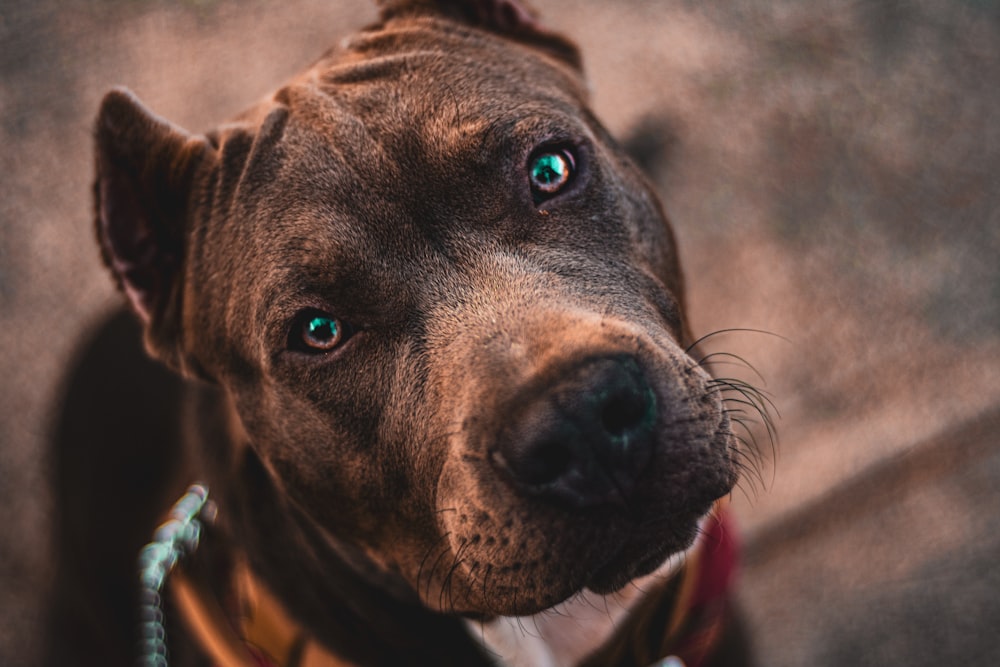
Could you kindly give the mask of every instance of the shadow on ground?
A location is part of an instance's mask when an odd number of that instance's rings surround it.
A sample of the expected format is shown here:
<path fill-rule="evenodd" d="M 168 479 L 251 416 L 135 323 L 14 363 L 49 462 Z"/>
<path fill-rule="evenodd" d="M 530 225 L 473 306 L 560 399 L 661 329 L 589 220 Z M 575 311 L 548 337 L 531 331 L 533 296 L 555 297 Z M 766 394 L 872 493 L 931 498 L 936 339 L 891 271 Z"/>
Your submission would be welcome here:
<path fill-rule="evenodd" d="M 546 19 L 582 44 L 599 116 L 645 156 L 681 239 L 696 333 L 739 327 L 767 330 L 787 339 L 745 331 L 712 336 L 710 348 L 746 357 L 761 372 L 781 414 L 777 460 L 762 428 L 751 431 L 764 455 L 759 479 L 747 478 L 734 499 L 749 539 L 742 593 L 765 665 L 994 664 L 1000 656 L 996 512 L 1000 499 L 1000 180 L 1000 2 L 734 1 L 723 6 L 674 0 L 659 2 L 537 1 Z M 125 83 L 163 115 L 193 130 L 206 129 L 266 93 L 375 13 L 364 3 L 300 0 L 279 3 L 222 1 L 10 0 L 0 7 L 0 228 L 0 497 L 6 521 L 0 565 L 0 665 L 33 664 L 37 655 L 41 595 L 49 584 L 45 445 L 60 374 L 84 328 L 117 301 L 92 245 L 90 123 L 104 90 Z M 715 370 L 760 383 L 754 372 L 736 365 Z"/>

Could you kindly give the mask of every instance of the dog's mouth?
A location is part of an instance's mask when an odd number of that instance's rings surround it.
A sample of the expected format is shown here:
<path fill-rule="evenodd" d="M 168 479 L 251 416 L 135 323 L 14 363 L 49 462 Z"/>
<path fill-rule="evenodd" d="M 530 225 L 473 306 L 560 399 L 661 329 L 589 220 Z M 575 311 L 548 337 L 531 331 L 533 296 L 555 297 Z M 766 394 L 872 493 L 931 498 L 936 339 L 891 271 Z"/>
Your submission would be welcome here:
<path fill-rule="evenodd" d="M 430 569 L 425 568 L 426 588 L 433 598 L 426 601 L 445 610 L 477 615 L 530 615 L 555 606 L 587 589 L 599 594 L 609 594 L 621 590 L 632 581 L 655 571 L 670 557 L 687 549 L 697 536 L 700 519 L 708 512 L 717 493 L 707 493 L 692 506 L 690 497 L 682 510 L 664 511 L 674 503 L 646 498 L 631 511 L 618 507 L 603 507 L 585 511 L 570 511 L 558 508 L 520 505 L 500 516 L 478 507 L 470 513 L 459 511 L 450 530 L 448 554 L 433 554 Z"/>

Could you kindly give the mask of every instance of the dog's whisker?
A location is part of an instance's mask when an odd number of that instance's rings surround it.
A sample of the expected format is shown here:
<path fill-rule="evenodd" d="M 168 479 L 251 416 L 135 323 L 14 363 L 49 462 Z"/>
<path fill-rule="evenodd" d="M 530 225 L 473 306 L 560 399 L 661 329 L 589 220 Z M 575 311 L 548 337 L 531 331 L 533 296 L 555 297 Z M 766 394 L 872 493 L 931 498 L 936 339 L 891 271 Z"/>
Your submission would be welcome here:
<path fill-rule="evenodd" d="M 759 424 L 759 422 L 749 417 L 744 416 L 730 415 L 730 423 L 741 428 L 746 434 L 750 438 L 749 442 L 744 438 L 736 433 L 734 429 L 730 429 L 728 434 L 743 444 L 748 451 L 759 464 L 763 462 L 762 456 L 756 436 L 752 428 L 747 424 Z"/>
<path fill-rule="evenodd" d="M 775 425 L 767 412 L 750 399 L 744 400 L 733 397 L 729 397 L 724 401 L 741 404 L 757 410 L 772 442 L 773 443 L 777 438 L 777 433 Z"/>
<path fill-rule="evenodd" d="M 741 474 L 740 480 L 737 484 L 746 497 L 747 501 L 751 500 L 746 487 L 748 486 L 750 494 L 755 498 L 759 495 L 760 490 L 756 481 L 762 479 L 754 467 L 748 465 L 737 461 L 734 465 Z"/>
<path fill-rule="evenodd" d="M 755 397 L 762 405 L 766 405 L 777 412 L 776 406 L 773 402 L 770 392 L 756 387 L 749 383 L 741 380 L 729 378 L 713 378 L 708 384 L 713 387 L 721 387 L 721 392 L 745 392 Z"/>
<path fill-rule="evenodd" d="M 772 461 L 776 456 L 777 430 L 774 419 L 781 416 L 770 392 L 747 381 L 737 378 L 717 376 L 713 376 L 706 384 L 706 390 L 718 394 L 723 404 L 723 414 L 729 417 L 732 426 L 726 434 L 733 442 L 731 459 L 738 475 L 738 487 L 748 500 L 758 495 L 761 489 L 767 487 L 763 470 L 765 466 L 765 453 L 757 436 L 758 428 L 766 434 Z M 767 381 L 763 374 L 742 355 L 724 351 L 707 352 L 696 359 L 696 365 L 706 369 L 725 364 L 746 368 L 766 387 Z M 707 340 L 729 333 L 757 333 L 775 337 L 786 342 L 790 342 L 787 338 L 769 331 L 750 328 L 728 328 L 710 332 L 699 338 L 685 350 L 689 355 Z"/>
<path fill-rule="evenodd" d="M 764 465 L 762 457 L 759 453 L 748 447 L 733 447 L 731 451 L 733 455 L 732 462 L 739 473 L 739 482 L 745 482 L 751 486 L 755 496 L 763 489 L 767 488 L 768 484 L 764 481 L 763 469 Z M 737 439 L 745 443 L 741 437 L 731 434 Z M 759 483 L 760 489 L 756 484 Z"/>
<path fill-rule="evenodd" d="M 473 544 L 469 541 L 463 540 L 461 544 L 454 554 L 453 562 L 441 585 L 441 592 L 439 595 L 439 608 L 444 608 L 443 602 L 443 598 L 446 594 L 449 599 L 449 608 L 453 609 L 453 594 L 452 587 L 454 574 L 464 561 L 463 556 L 464 552 Z"/>
<path fill-rule="evenodd" d="M 731 404 L 744 405 L 752 409 L 753 413 L 745 410 L 743 415 L 738 417 L 753 423 L 758 423 L 763 425 L 770 419 L 770 415 L 758 404 L 751 399 L 744 400 L 733 396 L 728 396 L 723 399 L 726 408 L 733 409 Z M 756 413 L 756 417 L 750 416 Z"/>
<path fill-rule="evenodd" d="M 729 414 L 730 430 L 726 432 L 726 435 L 738 440 L 756 459 L 762 460 L 762 455 L 756 435 L 753 426 L 759 426 L 761 422 L 743 414 Z M 736 429 L 737 427 L 742 430 L 746 437 L 739 435 Z"/>
<path fill-rule="evenodd" d="M 740 458 L 745 459 L 763 483 L 763 477 L 760 477 L 760 470 L 764 465 L 764 459 L 757 445 L 757 440 L 754 436 L 753 431 L 748 428 L 740 419 L 734 417 L 733 421 L 744 429 L 752 441 L 752 445 L 742 436 L 730 431 L 727 435 L 742 444 L 744 447 L 733 447 L 733 453 Z"/>
<path fill-rule="evenodd" d="M 725 384 L 730 389 L 736 391 L 743 391 L 756 397 L 762 404 L 766 404 L 780 418 L 780 412 L 772 399 L 773 395 L 769 392 L 754 386 L 747 382 L 742 380 L 730 378 L 713 378 L 712 382 Z"/>
<path fill-rule="evenodd" d="M 723 366 L 739 368 L 748 368 L 745 364 L 734 361 L 716 360 L 712 360 L 710 361 L 697 361 L 695 365 L 709 371 L 710 375 L 713 375 L 712 369 Z"/>
<path fill-rule="evenodd" d="M 433 582 L 433 573 L 441 557 L 449 550 L 448 541 L 450 537 L 451 533 L 447 532 L 438 539 L 427 551 L 422 559 L 417 572 L 416 586 L 418 593 L 420 590 L 420 580 L 428 560 L 431 556 L 438 548 L 443 541 L 445 545 L 440 554 L 435 561 L 434 565 L 427 573 L 427 580 L 426 597 L 430 597 L 430 588 Z"/>
<path fill-rule="evenodd" d="M 717 515 L 713 513 L 708 516 L 705 522 L 706 523 L 712 522 L 714 528 L 721 530 L 725 530 L 725 525 Z M 705 529 L 705 525 L 700 525 L 698 529 L 699 529 L 701 535 L 706 535 L 709 533 Z"/>
<path fill-rule="evenodd" d="M 751 481 L 746 478 L 741 478 L 734 487 L 733 491 L 729 492 L 730 499 L 737 488 L 743 496 L 744 500 L 749 503 L 754 503 L 759 496 L 759 492 L 755 485 Z M 750 486 L 749 491 L 746 487 L 746 484 Z"/>
<path fill-rule="evenodd" d="M 789 339 L 776 333 L 770 331 L 753 328 L 725 328 L 716 330 L 702 336 L 689 345 L 685 350 L 685 354 L 690 354 L 692 350 L 702 343 L 710 338 L 724 334 L 731 333 L 754 333 L 766 335 L 774 337 L 786 342 L 791 343 Z"/>
<path fill-rule="evenodd" d="M 535 636 L 535 637 L 540 636 L 540 633 L 532 635 L 523 622 L 523 617 L 519 616 L 515 617 L 519 630 L 524 638 Z M 519 607 L 518 606 L 517 601 L 517 591 L 513 591 L 514 603 L 515 608 Z M 537 632 L 537 625 L 536 630 Z"/>
<path fill-rule="evenodd" d="M 769 407 L 767 398 L 754 391 L 727 383 L 718 385 L 720 393 L 720 398 L 723 403 L 732 398 L 742 398 L 750 401 L 754 411 L 759 413 L 761 417 L 766 415 L 770 416 L 768 410 Z"/>
<path fill-rule="evenodd" d="M 731 416 L 730 421 L 734 424 L 739 426 L 749 437 L 754 446 L 748 448 L 758 465 L 763 466 L 765 462 L 764 453 L 761 449 L 755 434 L 755 430 L 749 426 L 762 424 L 759 421 L 747 416 Z M 777 455 L 776 448 L 776 435 L 770 430 L 767 431 L 771 460 L 775 460 Z M 741 438 L 740 441 L 746 444 L 746 440 Z M 735 438 L 736 433 L 731 431 L 732 434 Z"/>
<path fill-rule="evenodd" d="M 637 581 L 633 580 L 634 581 L 629 582 L 628 587 L 635 591 L 639 596 L 644 596 L 648 594 L 646 587 L 641 585 Z M 648 576 L 649 580 L 657 580 L 661 576 L 659 573 L 655 573 Z"/>
<path fill-rule="evenodd" d="M 429 599 L 430 596 L 430 588 L 434 580 L 434 574 L 444 558 L 450 552 L 450 545 L 446 544 L 434 562 L 434 563 L 428 573 L 427 589 L 426 594 Z"/>
<path fill-rule="evenodd" d="M 607 617 L 609 622 L 613 622 L 613 616 L 610 608 L 609 601 L 609 596 L 600 596 L 604 603 L 604 612 Z"/>
<path fill-rule="evenodd" d="M 764 487 L 763 477 L 760 471 L 764 466 L 764 456 L 754 430 L 750 425 L 758 425 L 764 423 L 749 416 L 748 411 L 742 407 L 731 407 L 732 401 L 726 398 L 723 413 L 727 415 L 732 425 L 741 429 L 745 433 L 746 437 L 741 436 L 731 427 L 725 435 L 739 442 L 742 446 L 733 449 L 742 456 L 752 457 L 752 467 Z M 775 444 L 773 431 L 770 427 L 767 431 L 773 458 Z M 754 414 L 760 416 L 762 412 L 759 406 L 754 406 Z"/>
<path fill-rule="evenodd" d="M 766 385 L 767 381 L 754 365 L 741 356 L 730 352 L 717 351 L 706 355 L 698 359 L 695 363 L 699 366 L 705 367 L 706 365 L 727 363 L 733 365 L 745 367 L 751 371 Z M 735 362 L 731 362 L 709 361 L 716 357 L 724 357 L 736 360 Z"/>
<path fill-rule="evenodd" d="M 481 595 L 484 608 L 489 609 L 493 608 L 490 604 L 488 598 L 488 580 L 489 576 L 492 572 L 492 564 L 487 563 L 486 570 L 483 577 L 482 584 L 482 590 Z"/>
<path fill-rule="evenodd" d="M 776 440 L 777 434 L 769 409 L 770 399 L 739 387 L 735 387 L 721 382 L 711 387 L 710 391 L 719 393 L 723 406 L 722 413 L 729 415 L 739 415 L 753 423 L 759 423 L 750 417 L 751 411 L 760 418 L 760 423 L 767 425 L 769 437 Z M 750 410 L 740 407 L 733 407 L 733 403 L 744 406 Z M 725 393 L 733 393 L 737 396 L 726 396 Z"/>
<path fill-rule="evenodd" d="M 768 411 L 766 405 L 761 403 L 752 395 L 739 391 L 735 392 L 744 398 L 739 398 L 732 396 L 723 397 L 723 402 L 726 409 L 733 410 L 732 404 L 742 405 L 752 409 L 760 420 L 759 422 L 748 413 L 735 417 L 751 423 L 760 423 L 766 428 L 773 444 L 777 439 L 777 432 L 774 420 Z"/>
<path fill-rule="evenodd" d="M 731 421 L 738 419 L 751 424 L 759 424 L 759 420 L 750 417 L 748 412 L 744 409 L 740 408 L 725 408 L 721 412 L 728 416 Z"/>
<path fill-rule="evenodd" d="M 747 483 L 750 484 L 756 494 L 758 490 L 766 488 L 767 484 L 765 483 L 763 474 L 759 462 L 743 452 L 734 451 L 733 465 L 737 467 L 737 472 L 741 474 L 741 479 L 746 479 Z"/>
<path fill-rule="evenodd" d="M 539 626 L 539 618 L 543 616 L 540 614 L 535 614 L 531 616 L 535 630 L 536 636 L 541 637 L 543 632 Z"/>
<path fill-rule="evenodd" d="M 761 461 L 757 446 L 752 433 L 748 431 L 752 441 L 748 442 L 743 436 L 738 435 L 734 432 L 727 433 L 727 436 L 732 438 L 739 442 L 744 447 L 732 447 L 734 453 L 742 457 L 746 457 L 758 465 Z M 741 426 L 746 427 L 741 422 L 737 422 Z"/>

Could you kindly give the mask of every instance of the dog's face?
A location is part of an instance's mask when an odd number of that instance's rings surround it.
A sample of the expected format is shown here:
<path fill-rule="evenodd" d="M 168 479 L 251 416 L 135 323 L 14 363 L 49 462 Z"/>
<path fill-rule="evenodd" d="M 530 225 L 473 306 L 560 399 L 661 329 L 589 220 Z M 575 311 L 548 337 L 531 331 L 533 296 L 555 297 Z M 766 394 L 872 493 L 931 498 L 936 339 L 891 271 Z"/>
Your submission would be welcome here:
<path fill-rule="evenodd" d="M 685 353 L 680 271 L 671 234 L 653 194 L 587 109 L 571 47 L 515 14 L 516 30 L 473 26 L 439 16 L 405 15 L 363 33 L 241 119 L 202 138 L 185 135 L 152 117 L 124 92 L 108 95 L 99 122 L 99 224 L 105 255 L 147 326 L 147 345 L 170 364 L 218 383 L 229 396 L 244 438 L 283 492 L 333 539 L 356 548 L 433 608 L 477 615 L 534 613 L 585 589 L 613 591 L 691 544 L 700 518 L 735 482 L 731 428 L 705 372 Z"/>

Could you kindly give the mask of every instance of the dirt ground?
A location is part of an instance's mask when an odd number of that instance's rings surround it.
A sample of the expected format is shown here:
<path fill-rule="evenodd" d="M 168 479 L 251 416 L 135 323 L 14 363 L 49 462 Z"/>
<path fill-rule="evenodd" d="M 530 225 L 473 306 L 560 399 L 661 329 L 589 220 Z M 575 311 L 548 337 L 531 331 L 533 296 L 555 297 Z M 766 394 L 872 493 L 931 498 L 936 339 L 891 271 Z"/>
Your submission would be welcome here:
<path fill-rule="evenodd" d="M 694 331 L 701 334 L 728 328 L 761 329 L 780 336 L 741 331 L 711 337 L 709 349 L 744 356 L 761 374 L 780 414 L 774 454 L 764 431 L 754 434 L 766 456 L 759 479 L 747 478 L 733 497 L 748 543 L 741 592 L 764 666 L 999 664 L 1000 658 L 1000 434 L 1000 0 L 829 0 L 648 1 L 536 0 L 546 22 L 581 44 L 599 117 L 645 156 L 681 240 Z M 126 84 L 157 112 L 192 130 L 205 130 L 269 92 L 345 34 L 375 18 L 370 4 L 344 0 L 131 0 L 2 0 L 0 8 L 0 504 L 5 526 L 0 543 L 0 666 L 36 663 L 42 597 L 49 582 L 47 518 L 50 514 L 45 449 L 61 374 L 84 330 L 118 301 L 99 262 L 91 231 L 91 122 L 104 90 Z M 733 365 L 717 371 L 762 384 L 753 371 Z"/>

